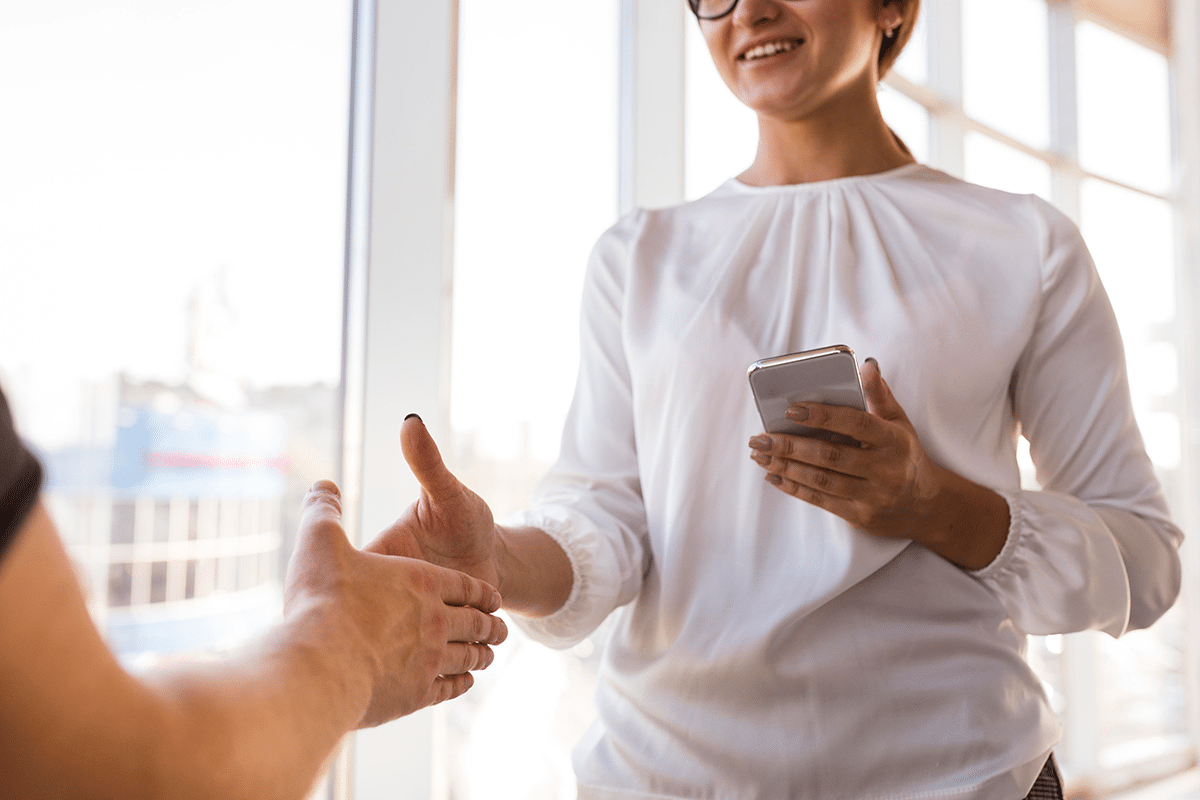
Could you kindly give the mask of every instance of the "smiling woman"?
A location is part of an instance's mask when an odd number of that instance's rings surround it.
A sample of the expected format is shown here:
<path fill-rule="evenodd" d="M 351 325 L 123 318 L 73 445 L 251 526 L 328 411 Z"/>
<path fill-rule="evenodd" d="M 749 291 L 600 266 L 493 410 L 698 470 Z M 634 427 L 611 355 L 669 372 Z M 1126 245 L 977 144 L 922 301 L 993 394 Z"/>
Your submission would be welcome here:
<path fill-rule="evenodd" d="M 902 144 L 883 126 L 875 97 L 879 80 L 895 60 L 915 27 L 919 2 L 859 2 L 848 7 L 838 3 L 808 2 L 801 7 L 787 2 L 763 5 L 754 0 L 741 3 L 693 4 L 711 56 L 719 74 L 738 100 L 757 113 L 759 124 L 759 155 L 754 166 L 740 177 L 752 184 L 764 179 L 754 172 L 772 163 L 782 168 L 781 159 L 792 162 L 785 168 L 787 182 L 804 182 L 842 174 L 866 174 L 880 171 L 912 159 Z M 796 136 L 806 119 L 809 124 L 857 131 L 861 135 L 879 134 L 882 138 L 855 152 L 856 163 L 834 163 L 821 138 L 805 133 L 803 145 Z M 749 20 L 770 17 L 775 24 L 765 26 Z"/>
<path fill-rule="evenodd" d="M 1115 319 L 1076 227 L 1045 202 L 975 186 L 915 162 L 885 124 L 876 99 L 881 66 L 899 51 L 885 44 L 916 25 L 914 2 L 743 0 L 692 7 L 718 73 L 758 121 L 759 146 L 751 167 L 692 204 L 633 212 L 600 237 L 584 278 L 579 374 L 558 457 L 527 510 L 497 526 L 480 498 L 449 478 L 434 458 L 409 459 L 425 488 L 423 548 L 444 564 L 493 577 L 528 635 L 555 648 L 575 647 L 612 614 L 612 631 L 597 678 L 597 721 L 574 752 L 579 798 L 745 796 L 1010 798 L 1061 790 L 1051 753 L 1060 728 L 1039 680 L 1024 661 L 1025 634 L 1097 629 L 1115 636 L 1157 620 L 1179 591 L 1178 539 L 1134 422 Z M 804 403 L 789 410 L 793 419 L 856 439 L 863 447 L 760 433 L 744 372 L 753 360 L 838 343 L 874 357 L 862 370 L 867 412 Z M 1027 436 L 1045 490 L 1021 487 L 1016 444 L 1019 430 Z M 427 432 L 410 421 L 404 435 L 416 454 L 432 452 Z"/>
<path fill-rule="evenodd" d="M 878 57 L 879 77 L 885 75 L 904 48 L 915 29 L 919 11 L 919 0 L 910 0 L 905 5 L 905 17 L 900 19 L 894 26 L 887 29 L 884 40 L 880 44 Z M 699 20 L 714 20 L 719 19 L 733 12 L 738 4 L 739 0 L 688 0 L 690 7 Z M 771 52 L 756 53 L 752 57 L 760 57 L 774 54 L 779 51 L 775 47 L 771 47 Z M 801 40 L 792 40 L 781 43 L 789 50 Z M 883 5 L 891 3 L 902 4 L 905 0 L 884 0 Z"/>

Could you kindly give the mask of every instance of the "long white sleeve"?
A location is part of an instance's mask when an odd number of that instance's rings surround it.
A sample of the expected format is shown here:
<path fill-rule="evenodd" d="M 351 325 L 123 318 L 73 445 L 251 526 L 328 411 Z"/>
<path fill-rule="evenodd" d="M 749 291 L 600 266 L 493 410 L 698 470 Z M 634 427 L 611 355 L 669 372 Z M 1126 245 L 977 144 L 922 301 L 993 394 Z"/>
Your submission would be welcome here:
<path fill-rule="evenodd" d="M 518 620 L 521 627 L 536 639 L 551 647 L 569 647 L 591 633 L 615 608 L 630 601 L 638 593 L 650 554 L 645 545 L 646 527 L 632 417 L 632 387 L 619 332 L 629 259 L 626 238 L 614 230 L 600 240 L 593 251 L 585 279 L 580 325 L 581 359 L 574 399 L 565 424 L 558 462 L 535 491 L 535 508 L 512 517 L 512 523 L 541 528 L 561 545 L 570 559 L 574 576 L 573 588 L 564 606 L 550 617 Z"/>
<path fill-rule="evenodd" d="M 1127 629 L 1151 625 L 1174 601 L 1180 587 L 1180 564 L 1177 552 L 1183 534 L 1170 521 L 1164 499 L 1134 419 L 1118 324 L 1084 243 L 1071 221 L 1040 201 L 1034 200 L 1042 227 L 1044 279 L 1039 320 L 1014 376 L 1013 411 L 1029 441 L 1042 491 L 1003 491 L 1011 511 L 1010 537 L 998 559 L 975 575 L 997 593 L 1019 626 L 1028 633 L 1045 634 L 1097 629 L 1117 637 Z"/>

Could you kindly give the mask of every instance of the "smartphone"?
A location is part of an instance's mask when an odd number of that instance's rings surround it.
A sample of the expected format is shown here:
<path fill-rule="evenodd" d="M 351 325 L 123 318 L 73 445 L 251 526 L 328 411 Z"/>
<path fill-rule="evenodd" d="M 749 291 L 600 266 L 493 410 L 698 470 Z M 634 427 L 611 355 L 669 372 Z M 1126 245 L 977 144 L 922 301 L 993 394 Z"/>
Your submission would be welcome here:
<path fill-rule="evenodd" d="M 802 425 L 787 419 L 784 414 L 788 407 L 797 402 L 815 402 L 867 410 L 856 358 L 852 349 L 843 344 L 764 359 L 754 362 L 748 369 L 749 382 L 766 432 L 799 435 L 858 445 L 858 441 L 842 435 Z"/>

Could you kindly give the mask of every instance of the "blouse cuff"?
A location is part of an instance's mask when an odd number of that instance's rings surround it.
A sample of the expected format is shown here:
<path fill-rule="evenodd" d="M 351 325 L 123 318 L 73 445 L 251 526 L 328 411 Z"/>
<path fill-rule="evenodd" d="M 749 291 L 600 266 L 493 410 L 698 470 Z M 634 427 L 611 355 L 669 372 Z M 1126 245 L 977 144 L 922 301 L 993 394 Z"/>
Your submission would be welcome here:
<path fill-rule="evenodd" d="M 1049 491 L 997 490 L 1010 506 L 1010 523 L 1007 540 L 998 556 L 985 568 L 967 572 L 995 594 L 1019 628 L 1027 633 L 1041 635 L 1095 629 L 1118 637 L 1125 629 L 1129 619 L 1130 591 L 1122 557 L 1112 534 L 1095 510 L 1077 498 Z"/>
<path fill-rule="evenodd" d="M 524 511 L 510 517 L 505 524 L 519 526 L 529 526 L 542 530 L 564 550 L 570 563 L 572 572 L 572 586 L 567 599 L 557 611 L 545 617 L 536 618 L 512 615 L 511 619 L 531 638 L 551 648 L 562 649 L 572 646 L 586 637 L 604 618 L 593 622 L 588 618 L 592 615 L 588 598 L 594 593 L 591 576 L 594 572 L 595 552 L 583 536 L 579 535 L 571 521 L 532 511 Z"/>
<path fill-rule="evenodd" d="M 1001 550 L 989 564 L 977 570 L 967 570 L 968 574 L 980 580 L 993 579 L 1011 565 L 1025 538 L 1029 535 L 1025 523 L 1022 505 L 1018 500 L 1019 493 L 1001 489 L 992 489 L 1005 500 L 1008 506 L 1010 520 L 1005 542 Z"/>

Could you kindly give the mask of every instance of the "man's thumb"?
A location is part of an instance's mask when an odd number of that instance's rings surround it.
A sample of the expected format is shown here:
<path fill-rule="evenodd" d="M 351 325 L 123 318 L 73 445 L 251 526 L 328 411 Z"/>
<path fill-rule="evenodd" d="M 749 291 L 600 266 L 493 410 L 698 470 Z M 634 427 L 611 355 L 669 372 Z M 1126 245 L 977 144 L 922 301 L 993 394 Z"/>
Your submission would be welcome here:
<path fill-rule="evenodd" d="M 342 526 L 342 509 L 339 489 L 332 481 L 318 480 L 310 489 L 303 501 L 295 548 L 292 555 L 289 575 L 296 570 L 303 570 L 314 565 L 313 558 L 319 560 L 329 547 L 348 546 L 349 541 Z"/>

